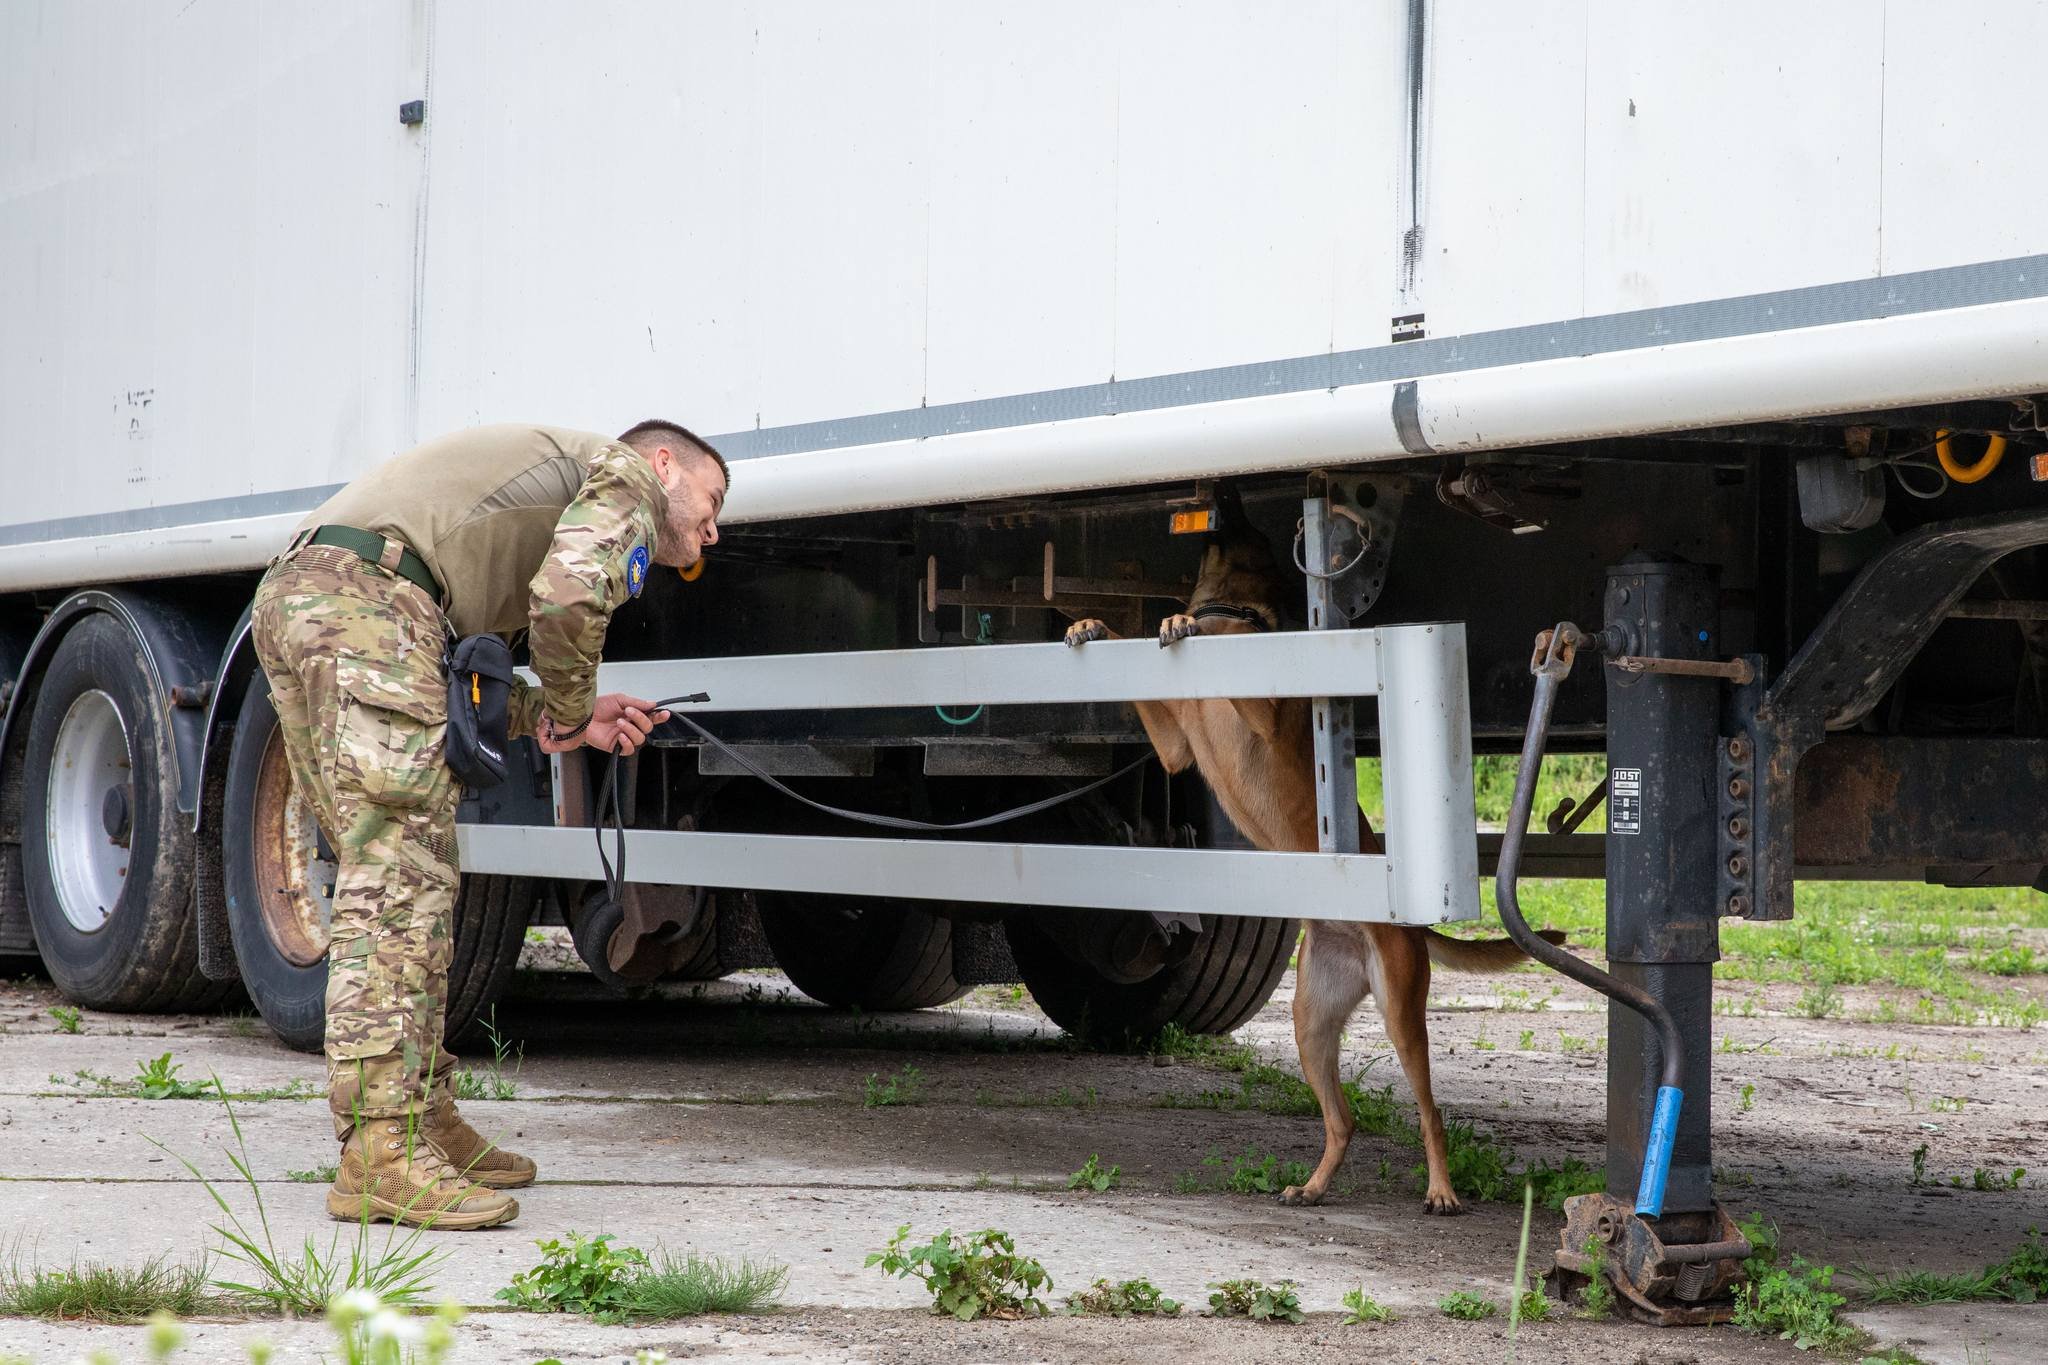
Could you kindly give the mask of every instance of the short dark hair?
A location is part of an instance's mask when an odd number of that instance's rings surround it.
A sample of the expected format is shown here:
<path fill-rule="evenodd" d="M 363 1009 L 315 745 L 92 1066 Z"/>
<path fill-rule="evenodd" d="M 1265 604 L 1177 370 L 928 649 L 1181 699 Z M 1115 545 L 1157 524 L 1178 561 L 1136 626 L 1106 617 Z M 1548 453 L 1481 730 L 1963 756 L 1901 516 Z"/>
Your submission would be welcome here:
<path fill-rule="evenodd" d="M 717 464 L 729 490 L 731 481 L 730 471 L 726 460 L 710 443 L 679 424 L 661 419 L 649 419 L 636 424 L 621 434 L 618 440 L 644 452 L 649 445 L 668 443 L 683 443 L 708 457 Z"/>

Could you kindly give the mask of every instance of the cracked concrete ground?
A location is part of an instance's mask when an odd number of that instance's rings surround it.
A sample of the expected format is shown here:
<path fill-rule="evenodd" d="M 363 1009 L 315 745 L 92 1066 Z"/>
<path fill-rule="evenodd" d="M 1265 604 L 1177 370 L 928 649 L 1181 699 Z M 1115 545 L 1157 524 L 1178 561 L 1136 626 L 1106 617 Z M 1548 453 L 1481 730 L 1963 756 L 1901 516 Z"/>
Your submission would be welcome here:
<path fill-rule="evenodd" d="M 457 1361 L 617 1360 L 650 1346 L 679 1359 L 867 1361 L 1249 1361 L 1275 1358 L 1497 1361 L 1508 1351 L 1505 1325 L 1444 1319 L 1435 1300 L 1460 1288 L 1503 1299 L 1518 1240 L 1520 1206 L 1480 1205 L 1462 1219 L 1425 1218 L 1407 1175 L 1415 1154 L 1388 1139 L 1358 1139 L 1331 1202 L 1307 1211 L 1214 1189 L 1218 1160 L 1250 1150 L 1313 1162 L 1322 1136 L 1315 1118 L 1165 1105 L 1237 1083 L 1207 1064 L 1070 1051 L 1025 999 L 987 988 L 949 1009 L 904 1016 L 843 1016 L 807 1004 L 777 976 L 749 975 L 632 1004 L 595 998 L 586 979 L 540 978 L 499 1014 L 524 1053 L 507 1071 L 515 1097 L 464 1105 L 479 1127 L 540 1160 L 543 1175 L 510 1228 L 425 1238 L 451 1254 L 435 1275 L 440 1291 L 478 1309 L 464 1325 Z M 1955 1189 L 1948 1177 L 2048 1162 L 2048 1036 L 2038 1031 L 1813 1022 L 1765 1003 L 1755 1016 L 1716 1019 L 1715 1123 L 1721 1194 L 1731 1211 L 1767 1210 L 1789 1248 L 1845 1268 L 1962 1270 L 2000 1257 L 2046 1216 L 2036 1176 L 2009 1190 Z M 0 1227 L 26 1263 L 189 1256 L 212 1244 L 219 1211 L 172 1153 L 223 1179 L 229 1131 L 217 1102 L 100 1097 L 93 1075 L 121 1078 L 168 1049 L 188 1079 L 217 1074 L 228 1090 L 256 1094 L 319 1084 L 319 1059 L 284 1050 L 251 1018 L 84 1015 L 76 1035 L 59 1030 L 48 984 L 30 980 L 0 988 Z M 1431 1015 L 1437 1091 L 1447 1110 L 1492 1128 L 1525 1158 L 1601 1160 L 1604 1019 L 1589 996 L 1532 976 L 1495 981 L 1439 975 Z M 1280 1328 L 1205 1319 L 954 1324 L 925 1314 L 921 1290 L 861 1266 L 901 1223 L 919 1232 L 1001 1226 L 1053 1274 L 1056 1300 L 1098 1276 L 1145 1276 L 1193 1308 L 1224 1277 L 1297 1280 L 1310 1323 Z M 783 1311 L 630 1329 L 490 1310 L 493 1293 L 536 1259 L 532 1240 L 573 1230 L 611 1233 L 623 1244 L 770 1258 L 791 1267 Z M 319 1185 L 290 1179 L 335 1159 L 322 1102 L 272 1097 L 234 1104 L 278 1243 L 350 1232 L 322 1215 Z M 1521 1361 L 1706 1362 L 1809 1359 L 1788 1345 L 1720 1329 L 1678 1332 L 1570 1319 L 1521 1329 Z M 1858 1322 L 1929 1361 L 2048 1360 L 2048 1309 L 1981 1306 L 1862 1310 Z M 103 1347 L 141 1359 L 140 1329 L 0 1321 L 0 1352 L 63 1361 Z M 316 1324 L 199 1323 L 184 1359 L 240 1359 L 239 1343 L 260 1335 L 280 1344 L 279 1360 L 316 1359 L 328 1338 Z M 1370 1010 L 1356 1018 L 1344 1063 L 1407 1096 Z M 1289 981 L 1241 1037 L 1290 1071 Z M 1361 1285 L 1402 1317 L 1387 1327 L 1342 1327 L 1340 1295 Z M 866 1107 L 866 1080 L 918 1072 L 918 1104 Z M 1070 1194 L 1065 1178 L 1092 1154 L 1123 1169 L 1118 1189 Z M 1560 1218 L 1539 1210 L 1531 1262 L 1546 1264 Z M 220 1187 L 241 1213 L 253 1213 L 248 1187 Z M 1928 1145 L 1923 1184 L 1911 1185 L 1913 1149 Z"/>

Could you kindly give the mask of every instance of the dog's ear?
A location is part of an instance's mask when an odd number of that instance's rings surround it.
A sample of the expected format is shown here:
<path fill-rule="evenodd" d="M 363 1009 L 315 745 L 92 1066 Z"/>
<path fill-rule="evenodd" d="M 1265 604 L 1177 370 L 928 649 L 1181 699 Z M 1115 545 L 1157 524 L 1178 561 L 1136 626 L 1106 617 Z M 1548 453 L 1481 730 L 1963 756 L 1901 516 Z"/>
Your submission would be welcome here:
<path fill-rule="evenodd" d="M 1215 484 L 1212 497 L 1216 517 L 1210 531 L 1213 537 L 1220 539 L 1243 534 L 1251 528 L 1235 481 L 1221 480 Z"/>

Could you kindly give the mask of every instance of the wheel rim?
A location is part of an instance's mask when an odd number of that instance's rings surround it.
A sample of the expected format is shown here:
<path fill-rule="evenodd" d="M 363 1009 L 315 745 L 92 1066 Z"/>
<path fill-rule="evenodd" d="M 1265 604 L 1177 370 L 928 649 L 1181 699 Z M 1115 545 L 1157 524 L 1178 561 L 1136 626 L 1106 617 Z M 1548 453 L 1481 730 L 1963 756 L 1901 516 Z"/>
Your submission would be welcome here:
<path fill-rule="evenodd" d="M 325 957 L 329 940 L 337 863 L 320 856 L 317 821 L 310 806 L 293 789 L 280 732 L 273 731 L 266 745 L 258 774 L 252 835 L 259 916 L 270 943 L 292 966 L 312 967 Z"/>
<path fill-rule="evenodd" d="M 60 722 L 54 745 L 46 808 L 46 837 L 52 883 L 66 920 L 82 933 L 95 933 L 106 924 L 127 883 L 134 818 L 133 770 L 126 727 L 115 702 L 106 692 L 95 689 L 76 697 Z"/>

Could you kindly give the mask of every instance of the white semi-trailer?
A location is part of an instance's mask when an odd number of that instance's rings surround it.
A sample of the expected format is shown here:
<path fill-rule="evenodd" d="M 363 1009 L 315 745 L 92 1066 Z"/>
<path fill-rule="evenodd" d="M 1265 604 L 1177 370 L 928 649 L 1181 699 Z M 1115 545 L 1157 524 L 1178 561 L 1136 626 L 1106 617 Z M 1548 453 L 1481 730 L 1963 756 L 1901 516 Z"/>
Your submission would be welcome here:
<path fill-rule="evenodd" d="M 1641 551 L 1711 567 L 1719 581 L 1701 651 L 1750 658 L 1776 696 L 1733 692 L 1723 735 L 1755 734 L 1756 770 L 1711 779 L 1733 795 L 1707 881 L 1717 913 L 1787 914 L 1790 871 L 2025 883 L 2041 876 L 2048 579 L 2030 547 L 2048 535 L 2048 182 L 2034 173 L 2040 97 L 1986 57 L 2048 42 L 2048 10 L 2032 3 L 1469 3 L 591 4 L 418 0 L 349 5 L 0 3 L 0 405 L 8 469 L 0 529 L 0 951 L 38 951 L 65 992 L 102 1008 L 198 1008 L 242 986 L 286 1039 L 317 1046 L 325 965 L 318 833 L 287 794 L 265 694 L 237 625 L 257 574 L 307 509 L 387 454 L 465 424 L 523 419 L 613 431 L 656 414 L 705 432 L 735 464 L 727 532 L 699 582 L 662 581 L 617 622 L 608 654 L 646 687 L 689 692 L 696 658 L 1049 643 L 1078 614 L 1142 631 L 1183 593 L 1197 555 L 1167 513 L 1206 506 L 1226 475 L 1285 560 L 1304 490 L 1340 507 L 1325 566 L 1349 622 L 1465 621 L 1471 732 L 1480 748 L 1513 748 L 1527 710 L 1529 636 L 1562 617 L 1599 622 L 1604 568 Z M 645 980 L 777 961 L 811 994 L 872 1009 L 936 1004 L 978 980 L 1024 979 L 1061 1022 L 1098 1029 L 1233 1026 L 1267 998 L 1310 904 L 1108 921 L 1038 873 L 863 895 L 856 843 L 681 735 L 627 774 L 627 823 L 694 839 L 812 835 L 801 876 L 763 844 L 725 843 L 716 890 L 642 857 L 622 927 L 590 916 L 592 868 L 490 830 L 590 823 L 589 771 L 537 763 L 468 811 L 453 1024 L 496 994 L 534 917 L 566 918 L 594 965 Z M 856 701 L 708 717 L 756 763 L 837 804 L 930 817 L 975 815 L 1111 771 L 1143 742 L 1127 710 L 875 687 Z M 1046 816 L 1021 839 L 1201 851 L 1233 838 L 1195 781 L 1152 770 Z M 1601 748 L 1608 705 L 1584 675 L 1561 692 L 1554 733 Z M 1597 837 L 1535 839 L 1528 867 L 1596 872 Z"/>

